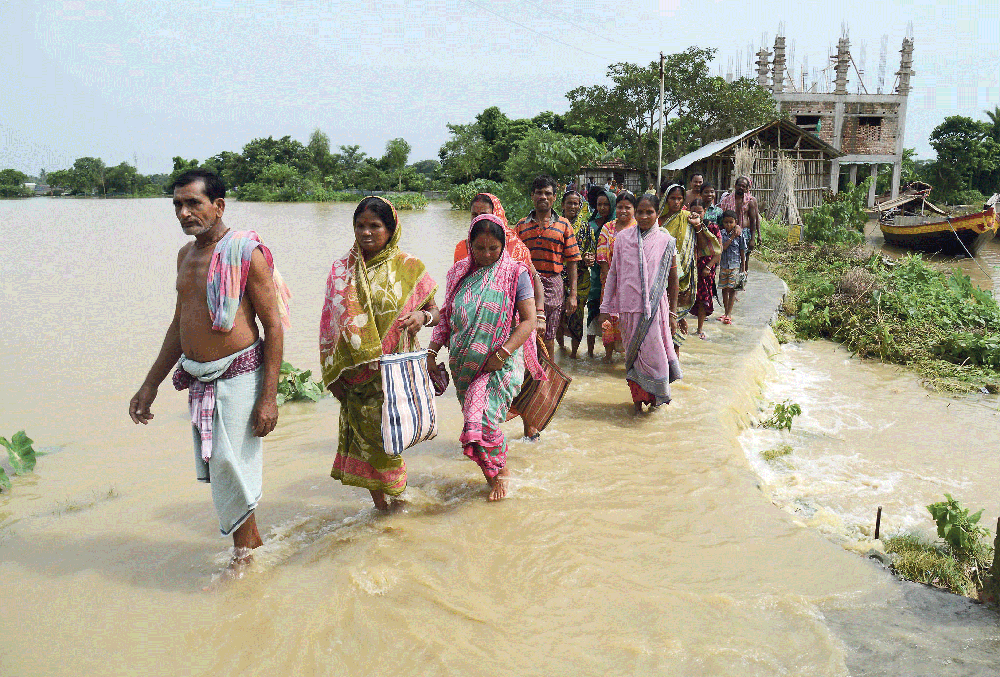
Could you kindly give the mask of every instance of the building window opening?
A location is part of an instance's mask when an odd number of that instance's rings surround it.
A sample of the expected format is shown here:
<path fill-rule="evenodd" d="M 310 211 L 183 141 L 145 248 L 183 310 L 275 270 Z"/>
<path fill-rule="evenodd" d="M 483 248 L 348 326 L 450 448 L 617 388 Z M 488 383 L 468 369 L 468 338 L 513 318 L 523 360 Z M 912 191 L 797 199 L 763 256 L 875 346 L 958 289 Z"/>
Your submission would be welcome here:
<path fill-rule="evenodd" d="M 875 116 L 860 116 L 858 120 L 859 126 L 864 127 L 882 127 L 882 118 Z"/>
<path fill-rule="evenodd" d="M 795 124 L 806 131 L 819 132 L 821 127 L 820 116 L 818 115 L 795 115 Z"/>

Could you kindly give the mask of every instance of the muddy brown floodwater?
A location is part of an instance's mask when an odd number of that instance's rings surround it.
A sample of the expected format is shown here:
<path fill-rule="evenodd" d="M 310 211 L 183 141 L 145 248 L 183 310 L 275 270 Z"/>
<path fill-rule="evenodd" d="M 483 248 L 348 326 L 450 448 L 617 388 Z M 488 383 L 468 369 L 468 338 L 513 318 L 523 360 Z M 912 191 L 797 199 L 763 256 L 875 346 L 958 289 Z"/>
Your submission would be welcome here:
<path fill-rule="evenodd" d="M 687 340 L 682 352 L 685 376 L 670 407 L 634 418 L 621 367 L 560 358 L 575 380 L 558 416 L 539 443 L 511 443 L 512 496 L 489 505 L 482 476 L 456 444 L 461 421 L 453 390 L 439 400 L 442 425 L 438 438 L 407 452 L 411 478 L 403 512 L 375 516 L 366 493 L 330 480 L 339 409 L 335 400 L 283 406 L 278 427 L 265 443 L 265 484 L 257 519 L 266 541 L 248 578 L 204 593 L 228 558 L 229 540 L 219 537 L 208 491 L 194 480 L 184 396 L 163 385 L 149 427 L 133 426 L 126 405 L 154 357 L 172 309 L 175 252 L 185 240 L 164 199 L 116 201 L 37 199 L 0 202 L 5 247 L 0 252 L 0 435 L 24 428 L 46 455 L 0 499 L 0 674 L 7 675 L 536 675 L 995 675 L 1000 661 L 998 614 L 962 599 L 898 581 L 862 555 L 876 504 L 885 505 L 888 528 L 928 527 L 921 505 L 947 491 L 997 518 L 997 400 L 930 396 L 910 374 L 878 364 L 858 363 L 826 343 L 778 348 L 766 325 L 784 290 L 781 281 L 758 269 L 737 307 L 733 327 L 707 322 L 710 341 Z M 318 322 L 328 265 L 349 248 L 352 205 L 230 203 L 228 225 L 260 231 L 294 295 L 285 359 L 302 368 L 318 368 Z M 437 202 L 423 212 L 402 214 L 403 248 L 423 259 L 440 283 L 468 219 Z M 784 438 L 795 450 L 778 466 L 762 464 L 759 452 L 778 441 L 777 433 L 748 428 L 763 403 L 788 397 L 806 411 Z"/>

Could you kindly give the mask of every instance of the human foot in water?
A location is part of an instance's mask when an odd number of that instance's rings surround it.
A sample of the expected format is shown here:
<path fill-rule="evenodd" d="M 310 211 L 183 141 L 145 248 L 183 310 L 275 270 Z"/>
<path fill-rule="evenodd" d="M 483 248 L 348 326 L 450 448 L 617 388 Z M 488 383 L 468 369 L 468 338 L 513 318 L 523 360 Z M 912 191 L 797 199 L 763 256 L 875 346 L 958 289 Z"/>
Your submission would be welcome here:
<path fill-rule="evenodd" d="M 373 500 L 375 508 L 386 513 L 389 509 L 389 504 L 385 497 L 384 492 L 374 490 L 370 490 L 370 494 Z"/>
<path fill-rule="evenodd" d="M 508 474 L 508 469 L 505 467 L 499 471 L 495 477 L 486 479 L 492 489 L 488 497 L 487 501 L 497 501 L 506 498 L 507 494 L 507 487 L 509 479 Z"/>

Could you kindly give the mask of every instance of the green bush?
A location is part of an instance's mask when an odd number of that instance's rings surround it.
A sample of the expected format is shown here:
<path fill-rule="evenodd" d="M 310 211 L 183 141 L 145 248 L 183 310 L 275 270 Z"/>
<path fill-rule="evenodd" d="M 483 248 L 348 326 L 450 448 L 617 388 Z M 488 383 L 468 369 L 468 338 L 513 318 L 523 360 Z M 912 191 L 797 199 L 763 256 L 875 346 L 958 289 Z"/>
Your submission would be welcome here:
<path fill-rule="evenodd" d="M 0 198 L 6 198 L 29 197 L 33 195 L 32 191 L 22 185 L 0 185 Z"/>
<path fill-rule="evenodd" d="M 895 261 L 839 244 L 811 245 L 790 244 L 782 238 L 765 233 L 765 246 L 756 254 L 790 285 L 784 309 L 792 318 L 795 335 L 801 339 L 825 338 L 838 341 L 857 354 L 915 367 L 932 386 L 959 391 L 985 387 L 995 392 L 1000 386 L 1000 307 L 991 292 L 976 287 L 968 276 L 958 270 L 946 273 L 934 269 L 919 256 L 908 256 Z"/>
<path fill-rule="evenodd" d="M 453 185 L 446 194 L 452 209 L 466 211 L 470 209 L 472 200 L 478 193 L 490 193 L 496 195 L 501 201 L 511 226 L 531 211 L 532 205 L 526 190 L 509 183 L 500 183 L 486 179 L 478 179 L 466 184 Z"/>
<path fill-rule="evenodd" d="M 815 207 L 803 216 L 804 232 L 805 239 L 812 242 L 856 244 L 864 241 L 864 227 L 867 221 L 865 208 L 871 177 L 852 189 L 833 195 L 828 195 L 822 204 Z"/>

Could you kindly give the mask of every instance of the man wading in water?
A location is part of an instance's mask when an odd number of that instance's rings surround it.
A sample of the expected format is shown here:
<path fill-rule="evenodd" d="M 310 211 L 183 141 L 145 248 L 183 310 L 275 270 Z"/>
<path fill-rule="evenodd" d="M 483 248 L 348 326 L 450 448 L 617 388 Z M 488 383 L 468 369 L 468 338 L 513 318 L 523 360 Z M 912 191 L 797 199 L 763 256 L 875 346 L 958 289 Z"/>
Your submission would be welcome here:
<path fill-rule="evenodd" d="M 167 330 L 160 352 L 141 387 L 130 402 L 129 413 L 135 423 L 147 424 L 154 416 L 150 409 L 162 381 L 176 364 L 173 382 L 177 389 L 188 388 L 195 449 L 196 478 L 211 483 L 212 495 L 223 535 L 233 535 L 234 553 L 228 572 L 238 577 L 252 559 L 252 550 L 263 544 L 253 514 L 261 494 L 262 438 L 274 429 L 278 416 L 276 392 L 283 349 L 283 333 L 287 320 L 287 290 L 274 270 L 270 253 L 252 231 L 230 232 L 223 222 L 225 188 L 218 176 L 208 170 L 196 169 L 181 174 L 172 186 L 175 213 L 184 233 L 196 239 L 180 248 L 177 263 L 177 298 L 174 317 Z M 263 326 L 266 342 L 260 341 L 257 317 Z"/>

